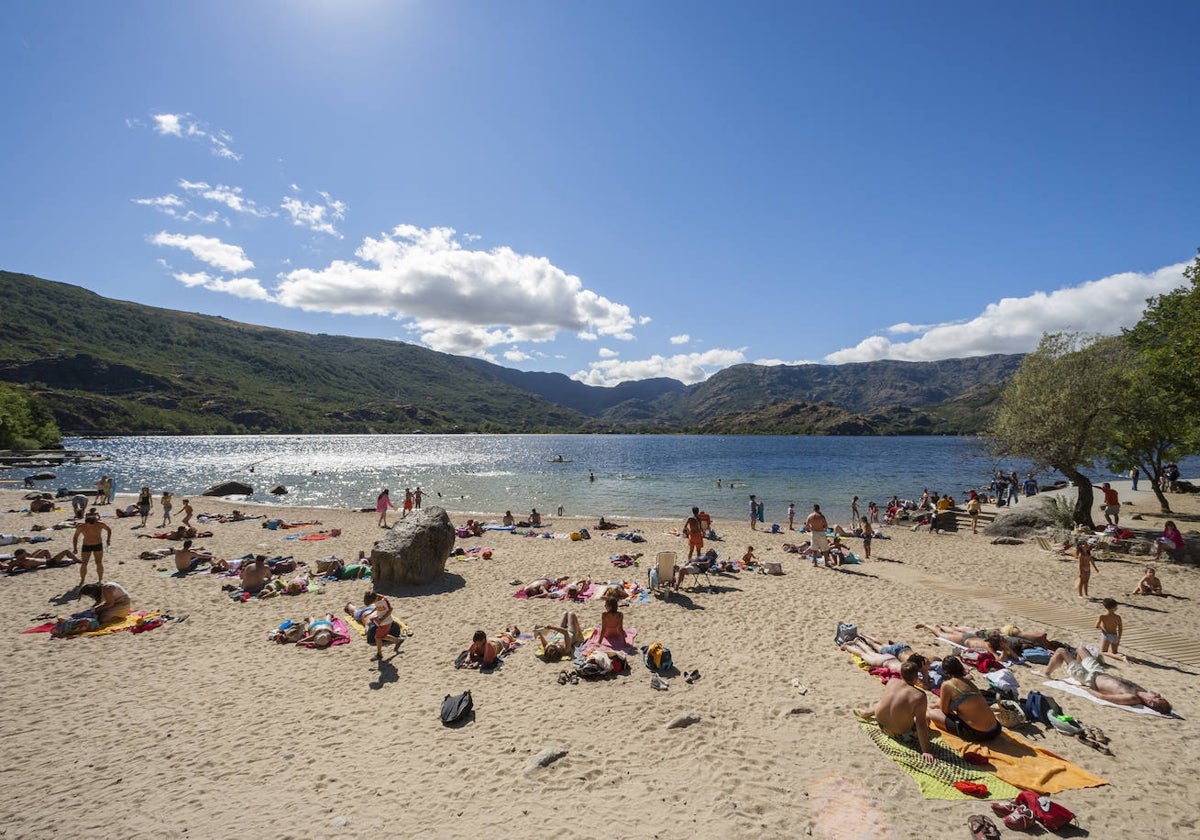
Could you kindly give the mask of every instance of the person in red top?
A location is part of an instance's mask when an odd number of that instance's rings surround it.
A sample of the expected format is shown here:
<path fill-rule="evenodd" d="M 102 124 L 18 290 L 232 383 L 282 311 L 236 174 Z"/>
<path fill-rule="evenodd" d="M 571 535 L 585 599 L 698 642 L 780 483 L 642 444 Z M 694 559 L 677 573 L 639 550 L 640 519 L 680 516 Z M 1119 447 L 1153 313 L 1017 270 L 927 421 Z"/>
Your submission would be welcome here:
<path fill-rule="evenodd" d="M 1119 524 L 1120 503 L 1117 491 L 1112 487 L 1108 481 L 1099 486 L 1102 491 L 1104 499 L 1102 509 L 1107 523 L 1113 525 Z"/>

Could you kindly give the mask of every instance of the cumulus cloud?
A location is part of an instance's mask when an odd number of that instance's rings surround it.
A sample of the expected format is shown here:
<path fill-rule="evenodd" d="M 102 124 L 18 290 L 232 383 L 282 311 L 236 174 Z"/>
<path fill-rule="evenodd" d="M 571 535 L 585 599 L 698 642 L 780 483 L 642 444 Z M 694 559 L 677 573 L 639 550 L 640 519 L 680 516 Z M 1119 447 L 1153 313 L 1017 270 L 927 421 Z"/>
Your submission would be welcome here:
<path fill-rule="evenodd" d="M 254 217 L 263 218 L 272 215 L 272 211 L 260 207 L 252 200 L 244 197 L 242 188 L 219 184 L 211 185 L 205 182 L 193 182 L 182 179 L 179 183 L 180 188 L 193 195 L 222 205 L 235 212 Z"/>
<path fill-rule="evenodd" d="M 902 322 L 888 327 L 887 332 L 894 334 L 903 334 L 920 333 L 930 329 L 938 325 L 932 324 L 913 324 L 906 322 Z"/>
<path fill-rule="evenodd" d="M 233 137 L 226 131 L 212 131 L 188 114 L 161 113 L 151 115 L 153 130 L 160 135 L 204 142 L 215 156 L 239 162 L 242 157 L 231 149 Z M 131 124 L 137 124 L 133 121 L 127 121 Z"/>
<path fill-rule="evenodd" d="M 528 361 L 534 357 L 516 347 L 512 347 L 503 354 L 503 358 L 507 361 L 514 363 Z"/>
<path fill-rule="evenodd" d="M 184 272 L 178 272 L 173 275 L 175 279 L 189 287 L 202 287 L 208 290 L 230 294 L 247 299 L 270 300 L 270 295 L 257 279 L 243 277 L 228 279 L 213 276 L 205 272 L 188 273 Z"/>
<path fill-rule="evenodd" d="M 291 216 L 293 225 L 305 228 L 312 231 L 329 234 L 339 239 L 343 238 L 341 233 L 334 227 L 334 222 L 344 220 L 347 207 L 345 203 L 334 199 L 327 192 L 319 192 L 324 202 L 318 203 L 308 203 L 291 196 L 284 197 L 281 202 L 281 208 Z M 298 189 L 295 185 L 291 185 L 294 190 Z"/>
<path fill-rule="evenodd" d="M 674 345 L 678 345 L 687 344 L 690 340 L 690 335 L 686 334 L 682 334 L 669 337 L 669 342 Z"/>
<path fill-rule="evenodd" d="M 150 238 L 151 244 L 182 249 L 197 259 L 215 268 L 231 273 L 241 273 L 254 267 L 254 263 L 248 259 L 240 246 L 225 243 L 216 238 L 197 235 L 174 234 L 161 231 Z"/>
<path fill-rule="evenodd" d="M 669 357 L 654 355 L 647 359 L 622 361 L 617 359 L 603 359 L 589 364 L 589 370 L 576 372 L 571 378 L 589 385 L 610 386 L 626 381 L 634 381 L 657 377 L 670 377 L 691 384 L 705 380 L 714 373 L 726 367 L 745 362 L 744 350 L 712 349 L 705 352 L 674 355 Z"/>
<path fill-rule="evenodd" d="M 598 356 L 602 359 L 610 359 L 618 356 L 618 352 L 609 348 L 602 348 L 604 347 L 598 349 Z"/>
<path fill-rule="evenodd" d="M 920 328 L 921 335 L 909 341 L 895 342 L 881 336 L 868 337 L 855 346 L 826 355 L 825 361 L 832 363 L 862 362 L 883 359 L 923 361 L 1001 353 L 1029 352 L 1035 348 L 1044 332 L 1082 330 L 1090 333 L 1115 334 L 1137 322 L 1144 311 L 1146 298 L 1167 292 L 1184 284 L 1183 270 L 1188 263 L 1178 263 L 1147 273 L 1125 272 L 1048 293 L 1039 292 L 1020 298 L 1005 298 L 988 306 L 981 314 L 965 322 L 949 323 Z M 904 332 L 909 330 L 893 328 L 888 332 Z M 901 328 L 911 327 L 906 324 L 897 324 Z"/>
<path fill-rule="evenodd" d="M 408 321 L 422 342 L 433 349 L 450 353 L 482 356 L 499 344 L 552 341 L 561 331 L 629 341 L 635 321 L 628 308 L 583 287 L 582 281 L 542 257 L 521 254 L 504 245 L 487 251 L 464 248 L 452 228 L 423 228 L 403 224 L 378 238 L 366 238 L 356 252 L 357 261 L 335 261 L 323 269 L 296 269 L 284 275 L 273 297 L 282 305 L 320 312 L 385 315 Z"/>

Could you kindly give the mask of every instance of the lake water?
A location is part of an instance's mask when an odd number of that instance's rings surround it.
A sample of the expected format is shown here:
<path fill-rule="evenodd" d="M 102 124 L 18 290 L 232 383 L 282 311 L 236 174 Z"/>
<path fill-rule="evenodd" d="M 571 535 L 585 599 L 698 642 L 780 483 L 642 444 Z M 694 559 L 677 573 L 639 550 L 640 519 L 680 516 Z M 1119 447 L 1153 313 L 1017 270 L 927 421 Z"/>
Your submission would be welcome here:
<path fill-rule="evenodd" d="M 53 487 L 90 487 L 102 473 L 115 476 L 118 492 L 132 493 L 145 483 L 158 495 L 165 488 L 179 495 L 195 495 L 218 481 L 232 479 L 250 483 L 256 491 L 249 501 L 320 507 L 361 507 L 371 505 L 381 488 L 389 487 L 398 505 L 405 487 L 422 487 L 427 505 L 440 504 L 450 510 L 494 514 L 510 508 L 519 518 L 533 508 L 553 516 L 560 505 L 572 516 L 676 518 L 696 504 L 719 520 L 745 517 L 751 492 L 764 502 L 766 523 L 785 521 L 787 502 L 794 501 L 801 518 L 818 501 L 836 522 L 848 518 L 849 498 L 858 494 L 863 512 L 869 499 L 883 503 L 894 494 L 916 499 L 925 487 L 957 495 L 985 483 L 998 467 L 1026 472 L 1024 463 L 994 463 L 974 438 L 620 435 L 373 435 L 311 436 L 259 436 L 143 437 L 64 440 L 66 447 L 105 454 L 112 460 L 58 468 Z M 276 499 L 268 492 L 281 483 L 289 493 Z"/>

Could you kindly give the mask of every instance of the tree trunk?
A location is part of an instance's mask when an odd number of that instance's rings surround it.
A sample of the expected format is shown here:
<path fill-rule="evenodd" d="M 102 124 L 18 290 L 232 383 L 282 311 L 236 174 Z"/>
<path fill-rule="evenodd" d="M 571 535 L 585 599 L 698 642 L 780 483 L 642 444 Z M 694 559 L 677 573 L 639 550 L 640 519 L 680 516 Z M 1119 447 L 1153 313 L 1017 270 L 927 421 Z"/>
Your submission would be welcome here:
<path fill-rule="evenodd" d="M 1172 513 L 1169 503 L 1158 482 L 1154 481 L 1152 484 L 1153 493 L 1159 502 L 1160 506 L 1160 512 L 1166 514 Z"/>
<path fill-rule="evenodd" d="M 1093 487 L 1091 481 L 1073 466 L 1053 465 L 1066 476 L 1077 489 L 1077 496 L 1073 516 L 1075 524 L 1083 524 L 1094 531 L 1095 527 L 1092 510 L 1093 504 Z"/>

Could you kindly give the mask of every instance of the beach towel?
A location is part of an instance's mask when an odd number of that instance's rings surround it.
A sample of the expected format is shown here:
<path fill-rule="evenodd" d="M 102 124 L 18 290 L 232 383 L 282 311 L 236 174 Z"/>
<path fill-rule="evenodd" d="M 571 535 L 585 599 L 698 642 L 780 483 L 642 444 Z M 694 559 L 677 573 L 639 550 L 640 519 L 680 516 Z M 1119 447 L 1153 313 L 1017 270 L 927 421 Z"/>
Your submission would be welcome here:
<path fill-rule="evenodd" d="M 897 740 L 885 734 L 873 718 L 866 718 L 855 714 L 862 729 L 883 753 L 916 781 L 924 798 L 945 800 L 984 799 L 990 800 L 1013 799 L 1020 790 L 991 773 L 979 769 L 935 739 L 930 744 L 935 761 L 927 765 L 922 759 L 914 737 L 912 745 Z M 987 794 L 982 797 L 969 796 L 954 786 L 954 782 L 969 782 L 987 787 Z"/>
<path fill-rule="evenodd" d="M 511 532 L 515 531 L 515 526 L 509 525 L 510 526 L 496 525 L 485 525 L 481 528 L 486 531 L 506 531 Z"/>
<path fill-rule="evenodd" d="M 995 775 L 1018 787 L 1043 793 L 1057 793 L 1062 791 L 1107 785 L 1107 781 L 1085 770 L 1047 749 L 1033 745 L 1015 733 L 1006 730 L 990 742 L 982 743 L 968 742 L 943 730 L 931 721 L 944 743 L 966 757 L 974 755 L 990 764 Z"/>
<path fill-rule="evenodd" d="M 580 647 L 580 651 L 583 657 L 596 650 L 606 651 L 611 650 L 625 652 L 637 652 L 634 642 L 638 631 L 633 628 L 624 628 L 624 642 L 616 645 L 609 640 L 601 641 L 599 627 L 588 636 Z"/>
<path fill-rule="evenodd" d="M 582 659 L 584 646 L 589 638 L 596 632 L 596 628 L 590 628 L 583 632 L 584 640 L 574 647 L 572 651 L 565 652 L 561 657 L 559 661 L 570 661 L 578 659 Z M 545 648 L 540 639 L 537 643 L 536 655 L 545 659 Z"/>
<path fill-rule="evenodd" d="M 1056 679 L 1045 681 L 1044 686 L 1064 691 L 1097 704 L 1121 709 L 1128 712 L 1165 718 L 1183 719 L 1179 715 L 1173 712 L 1169 715 L 1165 715 L 1144 705 L 1130 706 L 1115 704 L 1094 695 L 1088 691 L 1076 680 L 1068 678 L 1069 679 Z"/>
<path fill-rule="evenodd" d="M 131 613 L 119 621 L 101 626 L 96 629 L 80 633 L 54 638 L 78 638 L 82 636 L 101 636 L 132 629 L 138 626 L 139 622 L 151 622 L 160 615 L 158 611 L 144 612 L 136 611 Z M 49 621 L 20 632 L 24 634 L 33 633 L 51 633 L 57 621 Z"/>

